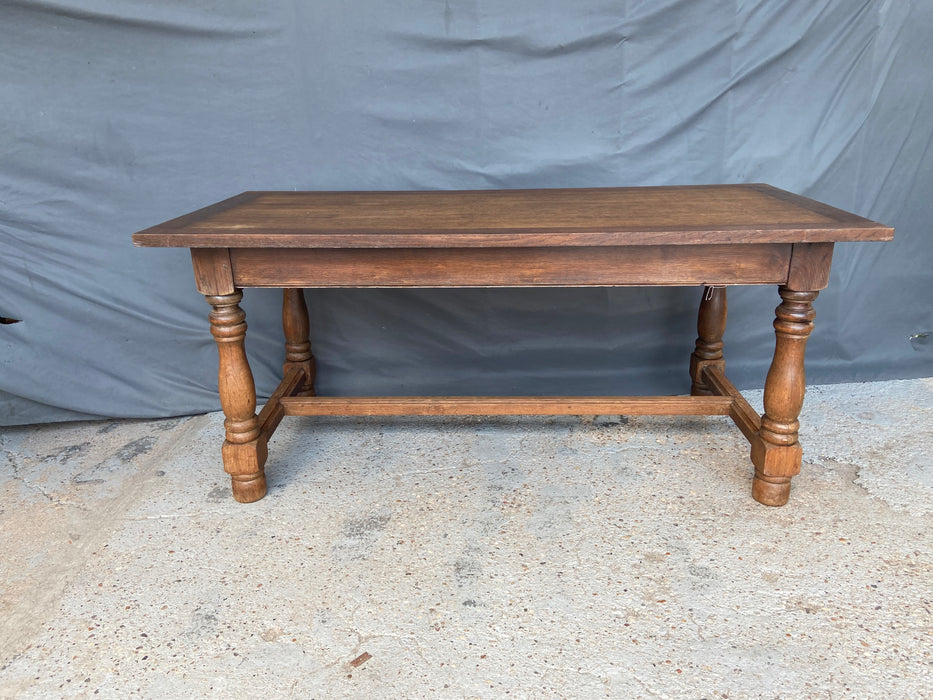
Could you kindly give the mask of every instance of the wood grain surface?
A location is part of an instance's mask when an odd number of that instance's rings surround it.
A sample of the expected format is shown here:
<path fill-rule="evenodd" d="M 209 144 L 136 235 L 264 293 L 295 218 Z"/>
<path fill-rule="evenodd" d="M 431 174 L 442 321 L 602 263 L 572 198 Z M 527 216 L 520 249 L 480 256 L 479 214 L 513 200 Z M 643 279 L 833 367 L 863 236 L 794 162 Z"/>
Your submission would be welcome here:
<path fill-rule="evenodd" d="M 239 287 L 466 287 L 539 286 L 601 286 L 783 283 L 787 276 L 792 245 L 788 244 L 724 245 L 532 248 L 354 249 L 230 249 L 235 284 Z"/>
<path fill-rule="evenodd" d="M 514 247 L 817 242 L 891 239 L 893 229 L 815 201 L 762 184 L 665 187 L 394 192 L 247 192 L 133 235 L 135 245 L 190 248 L 263 247 L 306 248 Z"/>
<path fill-rule="evenodd" d="M 448 396 L 440 397 L 421 396 L 417 397 L 284 397 L 279 400 L 286 415 L 577 415 L 729 415 L 733 398 L 725 396 L 637 396 L 633 397 L 601 396 L 533 397 L 510 396 L 506 397 L 490 397 Z"/>

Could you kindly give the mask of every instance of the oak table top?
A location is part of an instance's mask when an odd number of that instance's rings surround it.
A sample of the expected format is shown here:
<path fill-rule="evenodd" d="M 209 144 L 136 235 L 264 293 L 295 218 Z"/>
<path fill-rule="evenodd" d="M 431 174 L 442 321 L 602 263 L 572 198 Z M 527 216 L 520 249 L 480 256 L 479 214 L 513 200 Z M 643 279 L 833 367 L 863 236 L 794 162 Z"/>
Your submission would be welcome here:
<path fill-rule="evenodd" d="M 763 184 L 613 188 L 391 192 L 247 192 L 135 234 L 132 241 L 139 246 L 203 248 L 283 247 L 287 248 L 506 247 L 669 245 L 743 243 L 800 243 L 887 240 L 894 236 L 891 228 L 821 203 Z"/>
<path fill-rule="evenodd" d="M 237 501 L 252 502 L 266 494 L 265 466 L 269 438 L 286 415 L 591 415 L 729 415 L 751 444 L 752 496 L 765 505 L 781 506 L 789 499 L 791 478 L 799 472 L 802 460 L 797 421 L 805 397 L 804 350 L 814 322 L 813 301 L 828 283 L 834 243 L 890 240 L 894 229 L 840 209 L 763 184 L 667 187 L 402 192 L 248 192 L 134 234 L 136 246 L 190 248 L 197 287 L 211 305 L 209 319 L 219 354 L 218 390 L 226 421 L 222 457 Z M 703 285 L 693 353 L 688 358 L 689 396 L 367 397 L 318 397 L 315 392 L 315 367 L 304 288 L 326 287 L 521 287 L 584 286 Z M 781 301 L 774 314 L 775 350 L 764 388 L 764 414 L 759 416 L 726 377 L 723 343 L 727 312 L 726 285 L 776 283 Z M 245 349 L 245 313 L 240 307 L 243 287 L 282 287 L 285 352 L 282 381 L 257 415 L 256 392 Z"/>

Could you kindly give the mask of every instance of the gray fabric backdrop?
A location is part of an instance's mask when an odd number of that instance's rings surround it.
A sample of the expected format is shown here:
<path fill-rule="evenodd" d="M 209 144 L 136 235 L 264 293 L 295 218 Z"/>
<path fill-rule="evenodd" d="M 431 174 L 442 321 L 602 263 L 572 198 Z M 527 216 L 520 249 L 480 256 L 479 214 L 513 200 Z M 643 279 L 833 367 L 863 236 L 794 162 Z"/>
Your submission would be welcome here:
<path fill-rule="evenodd" d="M 933 330 L 933 165 L 930 146 L 933 129 L 933 1 L 759 0 L 395 0 L 276 2 L 193 0 L 3 0 L 0 15 L 0 314 L 23 322 L 0 326 L 0 423 L 13 424 L 84 416 L 161 416 L 217 409 L 215 351 L 186 250 L 133 249 L 130 233 L 248 189 L 425 189 L 765 182 L 810 196 L 897 227 L 894 243 L 837 245 L 831 286 L 816 302 L 817 324 L 807 358 L 811 383 L 933 375 L 933 347 L 921 333 Z M 309 291 L 321 393 L 676 393 L 685 391 L 699 289 Z M 770 356 L 776 289 L 751 287 L 732 290 L 726 353 L 731 376 L 741 386 L 761 386 Z M 277 292 L 247 290 L 248 346 L 260 394 L 272 391 L 282 357 Z"/>

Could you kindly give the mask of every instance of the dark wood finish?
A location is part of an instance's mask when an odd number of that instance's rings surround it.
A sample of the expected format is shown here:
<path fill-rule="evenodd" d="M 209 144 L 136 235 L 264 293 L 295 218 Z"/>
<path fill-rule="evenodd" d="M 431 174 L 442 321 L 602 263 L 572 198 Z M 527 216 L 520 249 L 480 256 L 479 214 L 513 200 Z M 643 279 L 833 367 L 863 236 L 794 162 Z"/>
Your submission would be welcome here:
<path fill-rule="evenodd" d="M 709 186 L 522 190 L 398 192 L 249 192 L 133 235 L 138 246 L 343 248 L 506 247 L 677 245 L 744 243 L 790 243 L 853 240 L 888 240 L 894 229 L 767 185 L 713 185 Z"/>
<path fill-rule="evenodd" d="M 233 278 L 233 271 L 229 250 L 225 248 L 192 248 L 191 254 L 197 288 L 200 293 L 206 295 L 226 295 L 233 294 L 236 290 Z"/>
<path fill-rule="evenodd" d="M 282 398 L 281 402 L 286 415 L 358 415 L 363 416 L 440 415 L 730 415 L 732 398 L 717 396 L 697 397 L 659 396 L 629 397 L 579 396 L 557 397 L 455 397 L 304 397 Z"/>
<path fill-rule="evenodd" d="M 783 301 L 777 308 L 775 322 L 776 348 L 764 389 L 764 413 L 758 435 L 752 441 L 751 458 L 755 467 L 753 494 L 758 501 L 768 505 L 783 506 L 789 498 L 792 477 L 801 471 L 802 449 L 798 441 L 799 415 L 804 400 L 805 386 L 804 354 L 807 341 L 813 327 L 814 311 L 811 303 L 819 293 L 815 291 L 795 291 L 783 286 L 779 291 Z"/>
<path fill-rule="evenodd" d="M 843 229 L 848 225 L 864 225 L 868 220 L 855 214 L 803 196 L 762 183 L 750 183 L 747 187 L 778 200 L 825 217 L 837 223 Z M 893 237 L 893 229 L 874 222 L 870 222 L 876 226 L 889 232 L 890 236 Z M 829 237 L 825 240 L 833 241 L 848 240 L 842 238 Z"/>
<path fill-rule="evenodd" d="M 301 369 L 304 375 L 304 380 L 302 386 L 302 393 L 306 395 L 314 395 L 314 383 L 316 375 L 316 367 L 309 338 L 309 318 L 303 289 L 288 288 L 283 290 L 283 326 L 286 342 L 285 347 L 286 353 L 283 374 L 287 374 L 290 368 L 295 367 Z"/>
<path fill-rule="evenodd" d="M 691 394 L 695 396 L 707 396 L 715 393 L 707 384 L 704 373 L 707 368 L 716 367 L 724 372 L 723 345 L 723 335 L 726 327 L 727 313 L 726 289 L 722 287 L 705 286 L 699 309 L 697 326 L 698 337 L 695 343 L 695 350 L 690 359 L 689 371 L 692 380 Z"/>
<path fill-rule="evenodd" d="M 268 440 L 285 415 L 466 415 L 644 414 L 729 415 L 750 442 L 754 468 L 752 496 L 768 506 L 786 503 L 792 477 L 800 471 L 802 452 L 798 439 L 798 419 L 805 392 L 804 350 L 813 322 L 812 302 L 828 282 L 834 241 L 890 240 L 893 229 L 821 203 L 762 184 L 677 187 L 439 192 L 248 192 L 133 235 L 139 246 L 181 246 L 190 248 L 197 285 L 212 306 L 211 328 L 219 350 L 219 389 L 227 433 L 221 453 L 238 501 L 259 500 L 266 490 L 264 468 Z M 314 397 L 315 368 L 303 287 L 410 287 L 679 285 L 706 284 L 698 315 L 698 336 L 690 359 L 691 397 Z M 724 375 L 723 339 L 727 314 L 725 284 L 779 284 L 782 301 L 775 314 L 776 347 L 764 392 L 765 415 L 760 417 Z M 282 316 L 285 339 L 284 379 L 257 417 L 255 389 L 244 346 L 246 327 L 239 288 L 253 286 L 284 287 Z"/>
<path fill-rule="evenodd" d="M 239 306 L 243 294 L 239 291 L 228 295 L 208 295 L 206 299 L 213 309 L 209 315 L 212 334 L 218 347 L 219 359 L 218 383 L 221 405 L 225 415 L 225 441 L 222 448 L 224 467 L 231 476 L 234 499 L 242 502 L 252 502 L 264 497 L 266 490 L 264 464 L 266 460 L 266 442 L 260 439 L 260 422 L 255 414 L 256 398 L 254 381 L 246 356 L 244 342 L 247 326 L 244 313 Z"/>
<path fill-rule="evenodd" d="M 822 290 L 828 285 L 834 245 L 833 243 L 799 243 L 793 245 L 786 285 L 793 289 Z"/>
<path fill-rule="evenodd" d="M 740 284 L 783 283 L 786 279 L 791 249 L 788 244 L 724 245 L 535 248 L 393 249 L 378 250 L 364 249 L 333 250 L 329 249 L 230 249 L 236 284 L 241 287 L 448 287 L 694 285 L 708 282 Z"/>

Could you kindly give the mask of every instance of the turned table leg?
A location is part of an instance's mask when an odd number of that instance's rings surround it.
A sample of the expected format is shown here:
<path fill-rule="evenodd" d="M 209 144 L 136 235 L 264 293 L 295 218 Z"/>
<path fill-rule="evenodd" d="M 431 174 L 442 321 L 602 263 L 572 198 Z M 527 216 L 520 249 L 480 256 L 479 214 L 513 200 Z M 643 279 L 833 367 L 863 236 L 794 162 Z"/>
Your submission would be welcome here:
<path fill-rule="evenodd" d="M 815 291 L 795 291 L 783 286 L 778 289 L 783 301 L 777 308 L 774 324 L 776 341 L 774 357 L 766 379 L 764 394 L 764 413 L 759 431 L 752 442 L 751 459 L 755 466 L 755 475 L 753 483 L 753 498 L 766 505 L 781 506 L 787 502 L 793 476 L 799 473 L 802 459 L 802 449 L 798 441 L 799 416 L 803 403 L 805 391 L 804 358 L 806 343 L 813 326 L 814 313 L 812 302 L 819 293 Z"/>
<path fill-rule="evenodd" d="M 254 381 L 246 356 L 244 342 L 247 326 L 244 313 L 239 306 L 243 292 L 238 291 L 225 295 L 205 295 L 212 309 L 209 315 L 212 334 L 217 344 L 219 356 L 218 385 L 221 405 L 226 417 L 224 423 L 226 436 L 222 449 L 224 468 L 231 476 L 233 496 L 237 501 L 246 503 L 260 500 L 267 493 L 264 469 L 267 453 L 265 440 L 260 440 L 260 425 L 255 413 L 256 397 Z"/>
<path fill-rule="evenodd" d="M 699 309 L 697 326 L 698 334 L 695 349 L 690 358 L 690 375 L 692 380 L 691 395 L 698 396 L 708 396 L 714 393 L 704 380 L 703 373 L 707 367 L 715 366 L 724 372 L 723 345 L 723 335 L 726 327 L 727 311 L 726 288 L 721 286 L 705 286 Z"/>
<path fill-rule="evenodd" d="M 283 292 L 282 318 L 285 338 L 286 360 L 283 366 L 283 374 L 293 367 L 299 367 L 304 372 L 304 382 L 298 395 L 315 396 L 314 384 L 316 373 L 315 360 L 312 353 L 309 338 L 309 318 L 303 289 L 285 288 Z"/>

